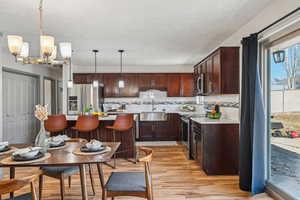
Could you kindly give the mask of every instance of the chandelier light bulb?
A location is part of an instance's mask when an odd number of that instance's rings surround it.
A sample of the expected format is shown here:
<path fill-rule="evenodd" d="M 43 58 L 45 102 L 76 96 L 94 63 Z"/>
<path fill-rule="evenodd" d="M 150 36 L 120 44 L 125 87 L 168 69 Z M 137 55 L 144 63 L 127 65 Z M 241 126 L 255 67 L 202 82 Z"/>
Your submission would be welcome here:
<path fill-rule="evenodd" d="M 68 59 L 71 58 L 72 52 L 72 50 L 71 43 L 65 42 L 63 43 L 59 43 L 60 51 L 61 55 L 64 59 Z"/>
<path fill-rule="evenodd" d="M 8 35 L 7 37 L 8 41 L 8 45 L 9 49 L 12 54 L 12 55 L 16 56 L 20 55 L 21 51 L 22 51 L 23 43 L 23 38 L 21 36 L 13 35 Z"/>
<path fill-rule="evenodd" d="M 29 43 L 27 42 L 23 42 L 23 44 L 20 55 L 22 58 L 28 58 L 29 56 Z"/>
<path fill-rule="evenodd" d="M 41 52 L 43 57 L 50 57 L 52 53 L 53 52 L 55 47 L 54 42 L 54 37 L 45 35 L 41 35 L 43 36 L 40 36 L 40 40 Z"/>

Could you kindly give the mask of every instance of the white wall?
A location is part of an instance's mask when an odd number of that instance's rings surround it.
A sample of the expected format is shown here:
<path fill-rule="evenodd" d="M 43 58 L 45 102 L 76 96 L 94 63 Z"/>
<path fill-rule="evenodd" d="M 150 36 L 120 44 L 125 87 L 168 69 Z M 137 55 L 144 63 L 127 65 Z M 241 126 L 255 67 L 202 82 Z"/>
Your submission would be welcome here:
<path fill-rule="evenodd" d="M 240 43 L 243 37 L 245 37 L 252 33 L 258 32 L 259 31 L 290 12 L 294 10 L 298 7 L 300 6 L 300 1 L 298 0 L 273 0 L 271 4 L 264 9 L 255 17 L 246 24 L 243 26 L 236 32 L 223 42 L 219 45 L 222 46 L 240 46 Z"/>

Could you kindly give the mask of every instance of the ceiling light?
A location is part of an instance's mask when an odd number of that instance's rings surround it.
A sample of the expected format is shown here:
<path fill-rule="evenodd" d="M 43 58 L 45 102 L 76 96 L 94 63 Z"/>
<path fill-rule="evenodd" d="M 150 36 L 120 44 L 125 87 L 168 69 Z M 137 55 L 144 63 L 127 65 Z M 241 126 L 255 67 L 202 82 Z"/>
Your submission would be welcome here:
<path fill-rule="evenodd" d="M 22 50 L 21 51 L 20 55 L 21 57 L 26 58 L 29 56 L 29 43 L 27 42 L 23 42 Z"/>
<path fill-rule="evenodd" d="M 61 55 L 64 59 L 68 59 L 71 58 L 72 52 L 72 50 L 71 43 L 63 42 L 65 43 L 59 43 L 60 51 Z"/>
<path fill-rule="evenodd" d="M 120 54 L 120 80 L 118 82 L 118 87 L 120 88 L 124 88 L 125 87 L 125 83 L 123 79 L 122 81 L 122 77 L 123 65 L 123 54 L 124 50 L 118 50 L 118 51 Z"/>
<path fill-rule="evenodd" d="M 67 84 L 67 88 L 73 88 L 73 81 L 72 80 L 68 80 Z"/>
<path fill-rule="evenodd" d="M 20 55 L 23 45 L 23 38 L 21 36 L 13 35 L 8 35 L 7 37 L 8 43 L 8 47 L 10 51 L 15 57 L 19 55 Z"/>
<path fill-rule="evenodd" d="M 43 30 L 43 0 L 40 0 L 39 5 L 39 18 L 40 40 L 40 53 L 39 57 L 29 57 L 29 44 L 27 43 L 28 44 L 23 43 L 23 39 L 21 36 L 13 35 L 8 35 L 7 37 L 8 43 L 8 47 L 12 55 L 14 55 L 16 59 L 16 62 L 20 61 L 24 64 L 51 64 L 56 63 L 65 64 L 70 57 L 71 51 L 71 46 L 69 42 L 65 44 L 69 44 L 68 49 L 63 51 L 62 56 L 65 60 L 61 61 L 55 60 L 57 55 L 57 51 L 56 47 L 54 43 L 55 42 L 55 38 L 51 36 L 47 35 L 44 35 Z"/>
<path fill-rule="evenodd" d="M 97 53 L 100 51 L 96 50 L 93 50 L 95 57 L 95 58 L 94 62 L 95 60 L 94 64 L 95 62 L 94 68 L 94 72 L 96 75 L 97 71 Z M 94 88 L 98 88 L 99 86 L 99 81 L 96 79 L 97 80 L 93 80 L 93 84 L 92 84 Z"/>

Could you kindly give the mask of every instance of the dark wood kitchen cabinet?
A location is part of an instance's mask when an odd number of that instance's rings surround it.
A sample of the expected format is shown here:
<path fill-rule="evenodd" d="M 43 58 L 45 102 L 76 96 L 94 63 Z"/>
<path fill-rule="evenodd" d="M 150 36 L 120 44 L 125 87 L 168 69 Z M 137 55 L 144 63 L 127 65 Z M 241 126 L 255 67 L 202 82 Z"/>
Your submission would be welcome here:
<path fill-rule="evenodd" d="M 223 175 L 238 174 L 239 148 L 239 124 L 200 124 L 196 122 L 192 122 L 192 132 L 191 136 L 192 144 L 192 156 L 199 164 L 207 175 Z"/>
<path fill-rule="evenodd" d="M 181 96 L 181 79 L 180 74 L 169 74 L 167 78 L 168 84 L 167 82 L 167 86 L 168 96 L 171 97 L 177 97 Z"/>
<path fill-rule="evenodd" d="M 180 115 L 176 113 L 168 113 L 167 120 L 168 121 L 140 121 L 139 126 L 140 127 L 139 132 L 139 140 L 142 141 L 176 141 L 180 139 L 181 132 L 180 129 Z"/>
<path fill-rule="evenodd" d="M 192 97 L 193 95 L 194 90 L 193 75 L 189 74 L 181 74 L 180 77 L 180 90 L 181 88 L 180 96 L 183 97 Z"/>
<path fill-rule="evenodd" d="M 220 47 L 204 59 L 194 66 L 194 81 L 203 72 L 205 80 L 204 90 L 204 94 L 199 94 L 196 90 L 196 95 L 203 95 L 226 94 L 239 94 L 239 47 Z"/>
<path fill-rule="evenodd" d="M 194 78 L 193 73 L 123 73 L 122 76 L 118 73 L 77 73 L 73 74 L 74 84 L 91 84 L 94 79 L 98 80 L 104 83 L 104 93 L 105 97 L 138 97 L 140 91 L 143 91 L 151 89 L 155 89 L 163 91 L 167 91 L 169 97 L 188 97 L 193 96 L 194 84 Z M 125 88 L 118 88 L 118 82 L 121 78 L 125 83 Z"/>

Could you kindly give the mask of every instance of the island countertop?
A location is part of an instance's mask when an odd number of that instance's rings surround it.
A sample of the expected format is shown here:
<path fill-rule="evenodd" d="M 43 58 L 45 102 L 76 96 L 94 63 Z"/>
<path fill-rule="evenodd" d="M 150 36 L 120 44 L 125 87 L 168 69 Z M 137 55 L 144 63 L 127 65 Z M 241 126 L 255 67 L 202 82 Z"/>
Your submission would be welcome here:
<path fill-rule="evenodd" d="M 191 118 L 191 120 L 196 122 L 200 124 L 239 124 L 239 121 L 237 120 L 225 118 L 220 117 L 222 118 L 218 119 L 212 119 L 204 117 L 200 118 Z"/>
<path fill-rule="evenodd" d="M 109 115 L 107 116 L 99 116 L 98 119 L 102 121 L 114 121 L 116 119 L 117 115 Z M 69 121 L 76 121 L 79 115 L 66 115 L 66 119 Z M 134 115 L 134 120 L 137 120 L 137 115 Z"/>

